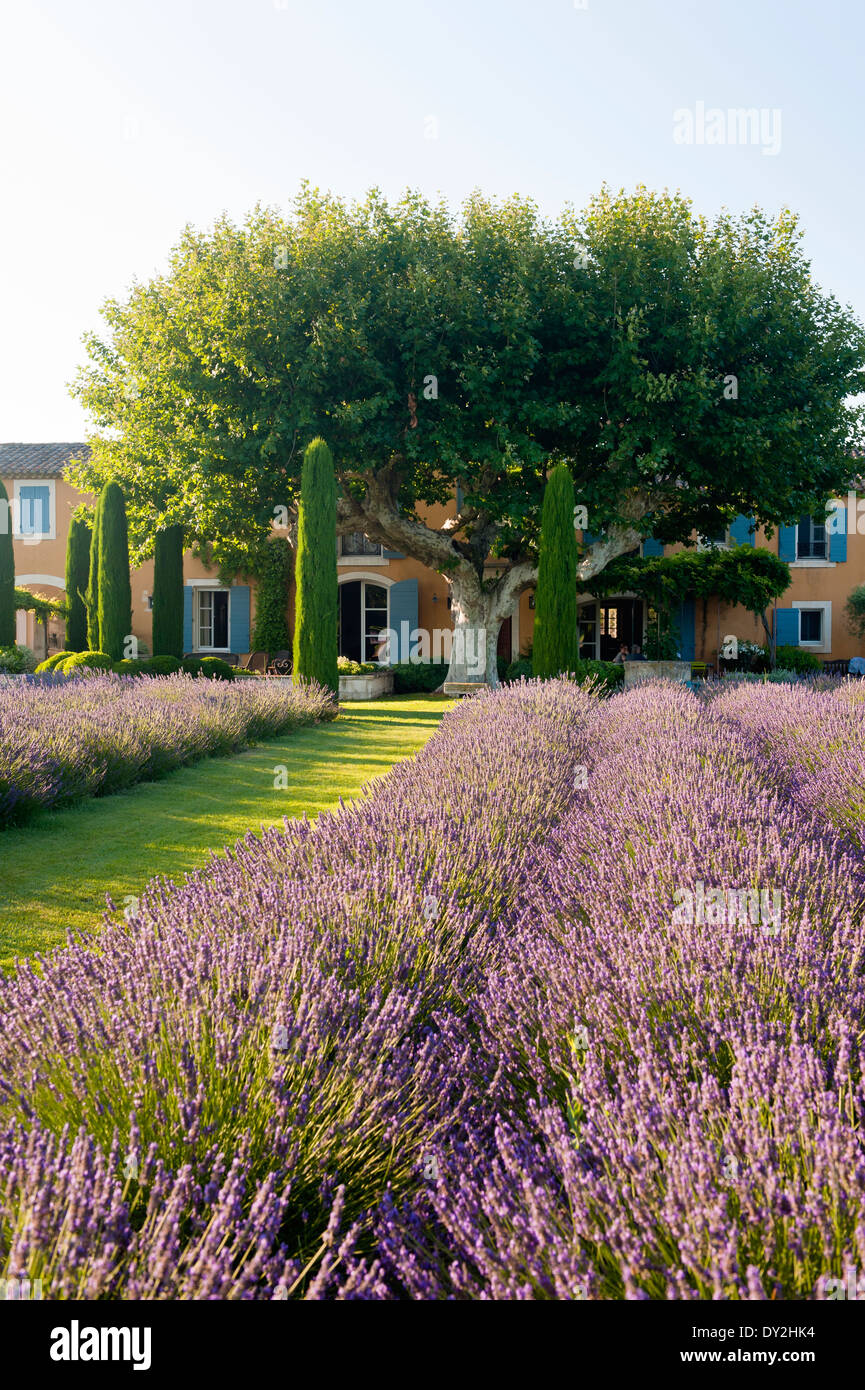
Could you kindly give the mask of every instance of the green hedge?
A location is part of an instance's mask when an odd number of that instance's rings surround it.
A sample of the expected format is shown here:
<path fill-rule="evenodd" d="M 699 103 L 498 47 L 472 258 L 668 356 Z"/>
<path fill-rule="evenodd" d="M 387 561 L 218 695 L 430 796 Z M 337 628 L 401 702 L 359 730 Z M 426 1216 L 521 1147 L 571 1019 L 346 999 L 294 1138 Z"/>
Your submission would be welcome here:
<path fill-rule="evenodd" d="M 58 665 L 77 653 L 64 650 L 53 654 L 36 666 L 36 673 L 40 674 L 54 670 Z"/>
<path fill-rule="evenodd" d="M 0 674 L 14 674 L 33 673 L 37 668 L 37 658 L 29 647 L 13 644 L 0 646 Z"/>
<path fill-rule="evenodd" d="M 77 671 L 89 669 L 96 670 L 111 670 L 113 665 L 112 659 L 107 653 L 95 651 L 97 652 L 83 652 L 76 654 L 66 654 L 65 659 L 55 668 L 64 674 L 73 674 Z"/>
<path fill-rule="evenodd" d="M 593 678 L 604 691 L 611 692 L 619 688 L 624 682 L 624 669 L 621 664 L 593 660 L 577 659 L 572 676 L 580 685 Z M 533 674 L 533 664 L 531 659 L 522 657 L 509 665 L 505 674 L 505 682 L 510 683 L 524 678 L 531 679 Z"/>
<path fill-rule="evenodd" d="M 448 669 L 448 663 L 398 663 L 390 668 L 394 676 L 394 692 L 399 694 L 423 692 L 427 693 L 436 690 L 445 679 Z"/>
<path fill-rule="evenodd" d="M 138 659 L 129 658 L 125 658 L 113 663 L 113 671 L 118 674 L 135 675 L 141 675 L 146 669 L 144 662 Z"/>
<path fill-rule="evenodd" d="M 788 671 L 794 671 L 801 674 L 822 671 L 822 661 L 812 653 L 791 645 L 781 645 L 776 648 L 776 669 Z"/>
<path fill-rule="evenodd" d="M 208 656 L 201 659 L 201 674 L 207 678 L 230 681 L 234 679 L 234 668 L 228 663 L 220 658 L 213 656 Z"/>
<path fill-rule="evenodd" d="M 166 675 L 173 674 L 181 670 L 181 661 L 176 657 L 166 654 L 160 654 L 149 658 L 142 666 L 144 674 L 155 675 Z"/>

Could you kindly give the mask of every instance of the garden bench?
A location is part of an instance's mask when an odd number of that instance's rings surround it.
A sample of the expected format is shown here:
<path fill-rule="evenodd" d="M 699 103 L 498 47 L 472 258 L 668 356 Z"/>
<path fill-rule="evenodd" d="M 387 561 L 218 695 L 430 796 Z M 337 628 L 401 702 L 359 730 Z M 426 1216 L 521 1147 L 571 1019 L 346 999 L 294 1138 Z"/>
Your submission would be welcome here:
<path fill-rule="evenodd" d="M 443 693 L 447 696 L 462 696 L 475 694 L 480 691 L 489 689 L 488 683 L 484 682 L 446 682 L 442 686 Z"/>

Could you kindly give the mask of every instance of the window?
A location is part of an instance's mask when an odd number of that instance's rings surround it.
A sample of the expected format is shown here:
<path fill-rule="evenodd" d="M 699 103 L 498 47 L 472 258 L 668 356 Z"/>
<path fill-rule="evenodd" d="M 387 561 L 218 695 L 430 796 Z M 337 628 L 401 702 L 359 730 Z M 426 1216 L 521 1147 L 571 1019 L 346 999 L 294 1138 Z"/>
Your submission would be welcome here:
<path fill-rule="evenodd" d="M 804 644 L 809 643 L 820 644 L 822 640 L 822 633 L 823 615 L 821 610 L 811 609 L 801 610 L 800 617 L 800 642 Z"/>
<path fill-rule="evenodd" d="M 196 649 L 228 650 L 228 624 L 229 594 L 227 589 L 196 589 L 197 638 Z"/>
<path fill-rule="evenodd" d="M 388 597 L 386 587 L 364 581 L 363 587 L 364 621 L 364 648 L 363 661 L 371 661 L 375 657 L 376 649 L 380 643 L 382 631 L 388 627 Z"/>
<path fill-rule="evenodd" d="M 607 637 L 616 638 L 618 635 L 618 609 L 615 607 L 609 607 L 601 605 L 601 635 Z"/>
<path fill-rule="evenodd" d="M 726 547 L 728 543 L 728 532 L 726 529 L 715 535 L 711 536 L 699 535 L 700 546 L 705 549 L 716 547 Z"/>
<path fill-rule="evenodd" d="M 801 601 L 792 603 L 793 608 L 799 612 L 799 634 L 798 645 L 816 651 L 826 653 L 831 652 L 832 605 L 831 601 Z"/>
<path fill-rule="evenodd" d="M 828 559 L 826 528 L 825 524 L 816 522 L 809 516 L 802 516 L 799 521 L 797 531 L 797 559 Z"/>
<path fill-rule="evenodd" d="M 382 556 L 382 547 L 380 543 L 373 542 L 362 533 L 349 533 L 340 537 L 340 556 L 345 557 L 370 556 L 378 557 Z"/>
<path fill-rule="evenodd" d="M 54 482 L 37 483 L 23 480 L 14 482 L 13 525 L 13 533 L 18 538 L 31 541 L 46 538 L 51 539 L 55 538 L 54 521 Z"/>
<path fill-rule="evenodd" d="M 580 605 L 578 613 L 579 655 L 582 659 L 594 659 L 596 654 L 598 619 L 598 606 L 596 602 Z"/>

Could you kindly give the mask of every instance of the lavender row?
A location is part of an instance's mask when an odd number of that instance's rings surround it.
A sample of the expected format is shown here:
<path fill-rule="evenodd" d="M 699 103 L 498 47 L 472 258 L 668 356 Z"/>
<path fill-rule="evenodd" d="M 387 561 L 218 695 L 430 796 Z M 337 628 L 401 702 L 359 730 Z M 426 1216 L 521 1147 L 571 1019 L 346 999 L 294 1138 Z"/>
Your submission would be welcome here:
<path fill-rule="evenodd" d="M 854 823 L 865 706 L 845 689 L 827 696 L 766 688 L 703 704 L 682 690 L 656 686 L 614 699 L 594 714 L 587 775 L 578 779 L 572 809 L 534 860 L 509 930 L 505 958 L 492 968 L 472 1010 L 473 1070 L 490 1075 L 489 1105 L 438 1146 L 426 1192 L 402 1206 L 388 1198 L 379 1208 L 375 1260 L 357 1256 L 351 1270 L 376 1275 L 380 1297 L 399 1291 L 416 1298 L 818 1298 L 832 1296 L 865 1266 L 865 1172 L 862 1020 L 865 1015 L 865 865 Z M 825 817 L 826 804 L 838 811 L 838 825 Z"/>
<path fill-rule="evenodd" d="M 0 984 L 0 1115 L 8 1129 L 0 1150 L 0 1265 L 8 1277 L 53 1280 L 62 1296 L 185 1297 L 259 1297 L 382 1296 L 379 1266 L 347 1268 L 354 1249 L 363 1249 L 383 1199 L 412 1200 L 435 1146 L 488 1110 L 471 1031 L 471 1011 L 489 973 L 509 949 L 502 930 L 519 904 L 532 857 L 570 804 L 574 763 L 586 760 L 591 695 L 563 683 L 492 694 L 450 713 L 425 749 L 338 813 L 248 838 L 179 889 L 154 881 L 131 922 L 108 918 L 99 936 L 34 962 Z M 37 1146 L 38 1165 L 19 1161 L 27 1143 Z"/>
<path fill-rule="evenodd" d="M 143 681 L 111 674 L 93 674 L 60 683 L 31 684 L 0 676 L 0 827 L 27 819 L 36 809 L 63 805 L 90 796 L 114 792 L 209 755 L 233 753 L 257 741 L 315 721 L 336 717 L 336 709 L 326 692 L 308 687 L 297 691 L 276 682 L 219 683 L 177 675 Z"/>

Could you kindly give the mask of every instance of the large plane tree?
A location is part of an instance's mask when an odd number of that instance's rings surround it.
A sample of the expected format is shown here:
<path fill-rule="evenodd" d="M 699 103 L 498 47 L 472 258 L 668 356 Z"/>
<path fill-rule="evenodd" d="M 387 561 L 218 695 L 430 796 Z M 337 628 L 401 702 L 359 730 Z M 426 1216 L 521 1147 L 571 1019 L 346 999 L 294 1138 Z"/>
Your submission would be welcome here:
<path fill-rule="evenodd" d="M 135 555 L 144 555 L 158 527 L 181 522 L 202 553 L 226 570 L 248 569 L 271 525 L 293 527 L 305 445 L 321 435 L 333 451 L 339 490 L 338 531 L 358 531 L 439 571 L 450 583 L 453 622 L 470 638 L 454 652 L 472 651 L 480 630 L 485 633 L 488 678 L 494 682 L 497 633 L 522 591 L 536 583 L 540 505 L 548 470 L 564 460 L 573 474 L 577 504 L 585 508 L 589 542 L 582 545 L 578 572 L 583 583 L 650 534 L 665 541 L 686 540 L 694 528 L 711 536 L 739 512 L 770 526 L 795 519 L 847 485 L 849 449 L 860 442 L 859 411 L 847 400 L 865 388 L 865 338 L 856 318 L 813 283 L 793 214 L 698 217 L 680 195 L 602 191 L 585 210 L 545 221 L 530 201 L 472 197 L 457 214 L 412 192 L 393 204 L 375 191 L 355 205 L 304 186 L 288 217 L 259 208 L 239 227 L 224 219 L 206 233 L 187 228 L 164 275 L 105 305 L 106 332 L 88 339 L 89 359 L 74 388 L 95 421 L 91 458 L 74 465 L 74 479 L 92 492 L 113 477 L 124 483 Z M 431 525 L 429 504 L 445 504 L 450 514 Z"/>

